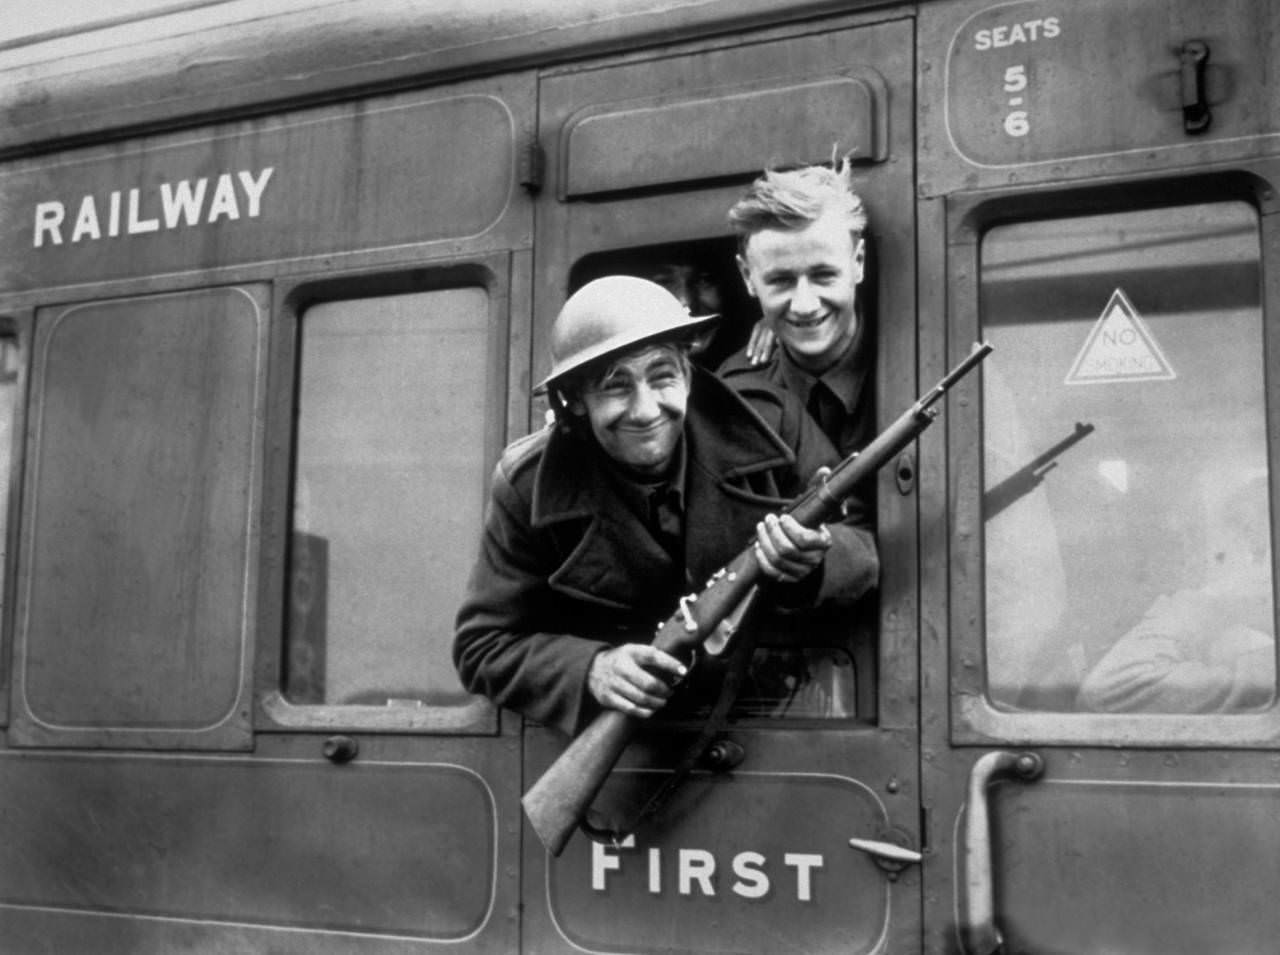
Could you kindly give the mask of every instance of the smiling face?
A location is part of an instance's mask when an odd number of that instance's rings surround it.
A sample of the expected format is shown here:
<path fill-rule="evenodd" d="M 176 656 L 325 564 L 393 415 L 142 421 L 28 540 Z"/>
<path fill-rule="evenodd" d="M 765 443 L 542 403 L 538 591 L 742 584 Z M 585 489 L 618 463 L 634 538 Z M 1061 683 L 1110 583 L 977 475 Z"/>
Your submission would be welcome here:
<path fill-rule="evenodd" d="M 683 430 L 689 392 L 689 368 L 687 360 L 678 348 L 667 344 L 643 347 L 616 359 L 601 376 L 587 384 L 570 404 L 570 411 L 586 418 L 597 441 L 610 458 L 641 477 L 656 478 L 664 476 L 672 464 Z"/>
<path fill-rule="evenodd" d="M 759 301 L 765 321 L 798 365 L 816 375 L 835 365 L 851 348 L 857 331 L 856 294 L 864 272 L 864 246 L 862 240 L 851 233 L 848 219 L 837 212 L 829 212 L 797 229 L 763 229 L 749 236 L 737 263 L 750 294 Z"/>

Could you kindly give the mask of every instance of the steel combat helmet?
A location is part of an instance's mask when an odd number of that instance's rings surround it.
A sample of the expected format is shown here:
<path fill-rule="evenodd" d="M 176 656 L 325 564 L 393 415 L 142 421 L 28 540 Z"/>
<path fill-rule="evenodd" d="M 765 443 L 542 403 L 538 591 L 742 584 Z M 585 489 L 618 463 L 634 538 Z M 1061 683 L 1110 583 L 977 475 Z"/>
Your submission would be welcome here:
<path fill-rule="evenodd" d="M 554 322 L 551 333 L 552 370 L 538 388 L 547 388 L 590 363 L 647 342 L 670 338 L 687 338 L 718 319 L 718 315 L 691 316 L 671 292 L 651 281 L 627 275 L 614 275 L 592 280 L 568 298 Z"/>

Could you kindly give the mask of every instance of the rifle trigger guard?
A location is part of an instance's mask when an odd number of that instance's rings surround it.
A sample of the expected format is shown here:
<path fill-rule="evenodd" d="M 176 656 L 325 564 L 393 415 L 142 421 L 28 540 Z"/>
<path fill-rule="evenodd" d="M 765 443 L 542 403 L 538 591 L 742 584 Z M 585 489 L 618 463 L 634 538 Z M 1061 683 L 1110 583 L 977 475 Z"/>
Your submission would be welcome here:
<path fill-rule="evenodd" d="M 688 652 L 688 658 L 685 662 L 686 672 L 684 676 L 675 678 L 670 684 L 673 688 L 678 687 L 686 681 L 697 666 L 700 658 L 698 647 L 693 647 Z"/>
<path fill-rule="evenodd" d="M 609 846 L 614 849 L 624 848 L 626 842 L 630 835 L 612 827 L 595 824 L 587 819 L 586 815 L 592 811 L 589 810 L 579 822 L 579 829 L 592 841 Z"/>

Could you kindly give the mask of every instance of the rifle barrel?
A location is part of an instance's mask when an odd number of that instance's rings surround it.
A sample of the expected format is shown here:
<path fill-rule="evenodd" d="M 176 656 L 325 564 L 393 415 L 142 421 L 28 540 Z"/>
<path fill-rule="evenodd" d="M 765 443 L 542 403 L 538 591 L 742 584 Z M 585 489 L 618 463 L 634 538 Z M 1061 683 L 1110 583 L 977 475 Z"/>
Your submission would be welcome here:
<path fill-rule="evenodd" d="M 928 407 L 939 399 L 974 367 L 986 357 L 994 348 L 990 343 L 984 342 L 975 345 L 968 356 L 949 372 L 943 378 L 918 404 L 922 407 Z"/>

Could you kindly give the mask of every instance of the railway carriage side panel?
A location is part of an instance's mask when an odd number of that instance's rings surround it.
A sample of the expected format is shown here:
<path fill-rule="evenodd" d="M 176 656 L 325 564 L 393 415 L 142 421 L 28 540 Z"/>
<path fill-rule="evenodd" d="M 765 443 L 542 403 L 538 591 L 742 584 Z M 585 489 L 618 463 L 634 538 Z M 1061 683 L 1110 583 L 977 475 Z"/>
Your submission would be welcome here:
<path fill-rule="evenodd" d="M 922 495 L 923 631 L 940 637 L 924 646 L 922 679 L 936 687 L 922 710 L 924 806 L 939 864 L 926 871 L 927 949 L 940 952 L 985 950 L 1001 938 L 1012 951 L 1253 952 L 1272 948 L 1276 925 L 1264 898 L 1276 891 L 1274 823 L 1280 714 L 1276 659 L 1275 524 L 1280 246 L 1274 223 L 1280 171 L 1280 116 L 1267 86 L 1279 56 L 1276 6 L 1250 0 L 1225 3 L 1036 2 L 938 4 L 921 11 L 921 42 L 920 209 L 938 228 L 921 239 L 921 269 L 944 280 L 937 313 L 920 315 L 926 367 L 941 368 L 980 337 L 995 344 L 995 353 L 949 405 L 945 435 L 925 435 Z"/>
<path fill-rule="evenodd" d="M 511 407 L 527 408 L 531 210 L 518 181 L 523 134 L 532 120 L 533 81 L 528 73 L 135 139 L 17 162 L 0 171 L 7 256 L 0 272 L 0 314 L 29 379 L 22 475 L 11 492 L 19 519 L 9 531 L 13 601 L 7 606 L 11 685 L 0 840 L 0 948 L 73 952 L 274 951 L 391 953 L 437 948 L 498 952 L 517 950 L 518 741 L 495 709 L 461 691 L 449 657 L 453 607 L 475 548 L 488 473 L 504 440 Z"/>

